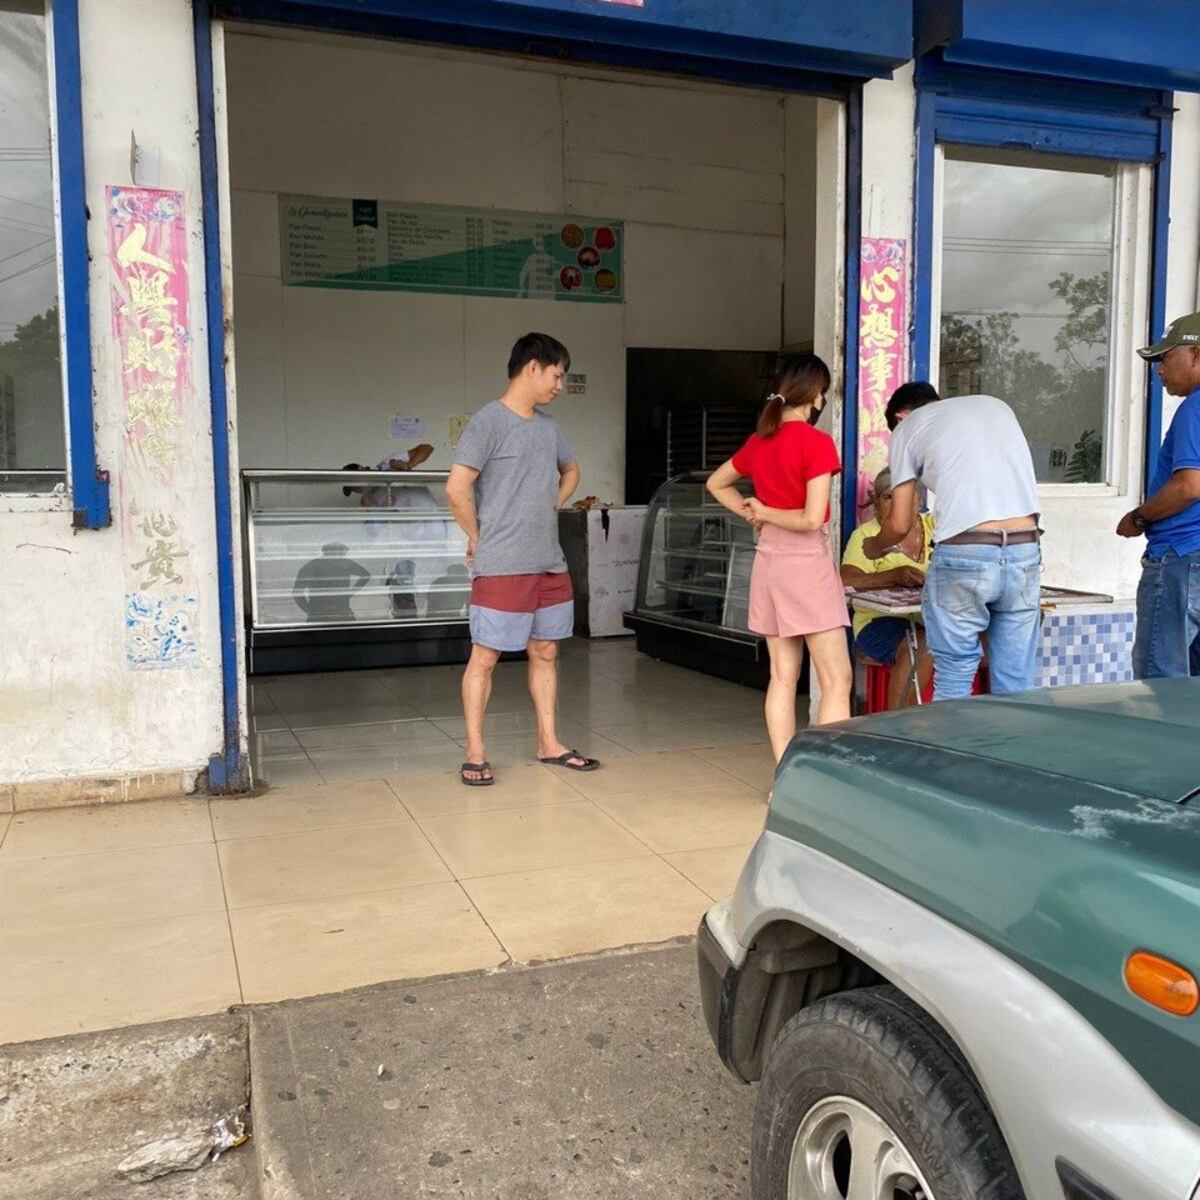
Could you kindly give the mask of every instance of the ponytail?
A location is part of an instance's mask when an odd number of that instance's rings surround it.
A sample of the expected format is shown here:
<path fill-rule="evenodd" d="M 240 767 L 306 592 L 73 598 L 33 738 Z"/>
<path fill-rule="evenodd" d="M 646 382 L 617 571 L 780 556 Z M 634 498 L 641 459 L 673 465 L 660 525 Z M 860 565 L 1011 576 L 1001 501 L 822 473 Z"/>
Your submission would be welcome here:
<path fill-rule="evenodd" d="M 775 433 L 780 426 L 785 403 L 784 397 L 776 392 L 769 395 L 758 419 L 757 428 L 758 434 L 763 437 L 768 437 Z"/>
<path fill-rule="evenodd" d="M 827 365 L 815 354 L 804 353 L 786 356 L 779 363 L 772 392 L 767 398 L 758 420 L 757 431 L 760 436 L 769 437 L 779 429 L 785 407 L 795 408 L 814 403 L 831 387 L 831 374 Z"/>

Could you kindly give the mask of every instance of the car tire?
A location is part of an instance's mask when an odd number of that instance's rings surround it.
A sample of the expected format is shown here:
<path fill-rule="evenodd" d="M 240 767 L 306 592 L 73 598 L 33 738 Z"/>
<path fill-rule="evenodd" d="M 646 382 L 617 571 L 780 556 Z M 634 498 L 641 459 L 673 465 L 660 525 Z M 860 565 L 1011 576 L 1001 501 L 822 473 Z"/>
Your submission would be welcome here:
<path fill-rule="evenodd" d="M 770 1051 L 758 1095 L 752 1141 L 752 1195 L 755 1200 L 877 1200 L 911 1196 L 915 1200 L 1023 1200 L 1024 1195 L 1005 1141 L 969 1067 L 945 1032 L 904 995 L 888 985 L 837 994 L 797 1013 L 781 1030 Z"/>

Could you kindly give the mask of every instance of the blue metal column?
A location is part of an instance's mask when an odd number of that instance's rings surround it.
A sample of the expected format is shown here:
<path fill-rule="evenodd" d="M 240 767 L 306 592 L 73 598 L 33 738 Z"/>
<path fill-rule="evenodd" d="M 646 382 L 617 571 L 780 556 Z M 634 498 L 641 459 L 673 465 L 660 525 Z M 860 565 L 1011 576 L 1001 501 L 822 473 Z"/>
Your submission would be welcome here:
<path fill-rule="evenodd" d="M 212 14 L 210 0 L 193 0 L 194 36 L 199 124 L 207 337 L 212 440 L 221 659 L 223 751 L 209 758 L 209 782 L 213 792 L 236 791 L 241 785 L 239 714 L 239 683 L 234 559 L 235 543 L 231 491 L 228 403 L 225 372 L 226 349 L 221 271 L 219 190 L 212 49 Z"/>
<path fill-rule="evenodd" d="M 933 267 L 934 186 L 936 165 L 935 96 L 921 85 L 918 72 L 916 107 L 916 148 L 913 235 L 911 344 L 910 349 L 910 378 L 914 380 L 930 380 L 931 354 Z"/>
<path fill-rule="evenodd" d="M 857 522 L 857 512 L 859 368 L 859 304 L 862 219 L 862 87 L 854 86 L 846 97 L 846 142 L 845 283 L 843 425 L 842 534 L 844 546 Z"/>
<path fill-rule="evenodd" d="M 89 301 L 89 269 L 78 9 L 78 0 L 54 0 L 52 11 L 60 215 L 59 233 L 63 283 L 62 314 L 66 360 L 65 373 L 73 523 L 75 529 L 98 529 L 111 525 L 108 472 L 100 469 L 96 459 L 92 381 L 92 364 Z"/>
<path fill-rule="evenodd" d="M 1166 300 L 1169 228 L 1173 110 L 1170 106 L 1171 95 L 1166 94 L 1159 122 L 1159 157 L 1154 170 L 1154 197 L 1152 243 L 1152 272 L 1147 342 L 1160 338 L 1167 323 Z M 1163 388 L 1156 371 L 1150 367 L 1148 374 L 1143 493 L 1153 475 L 1163 436 Z"/>

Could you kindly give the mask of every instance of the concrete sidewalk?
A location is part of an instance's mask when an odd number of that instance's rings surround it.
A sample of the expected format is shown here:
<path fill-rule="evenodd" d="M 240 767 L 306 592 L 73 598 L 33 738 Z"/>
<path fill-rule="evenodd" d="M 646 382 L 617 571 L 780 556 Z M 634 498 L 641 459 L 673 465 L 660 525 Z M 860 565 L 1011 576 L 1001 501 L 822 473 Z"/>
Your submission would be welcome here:
<path fill-rule="evenodd" d="M 428 1196 L 491 1200 L 706 1200 L 747 1196 L 753 1093 L 727 1077 L 708 1041 L 697 995 L 694 944 L 680 944 L 539 966 L 380 985 L 337 995 L 237 1010 L 228 1015 L 0 1048 L 0 1196 L 36 1200 L 415 1200 Z M 138 1185 L 119 1178 L 115 1167 L 129 1152 L 158 1137 L 199 1129 L 245 1100 L 247 1062 L 253 1138 L 212 1166 Z"/>
<path fill-rule="evenodd" d="M 726 1075 L 708 1041 L 697 994 L 693 944 L 492 974 L 380 986 L 337 997 L 288 1002 L 253 1011 L 251 1028 L 251 1074 L 263 1200 L 407 1200 L 422 1197 L 458 1197 L 473 1200 L 704 1200 L 748 1196 L 748 1156 L 753 1094 Z"/>

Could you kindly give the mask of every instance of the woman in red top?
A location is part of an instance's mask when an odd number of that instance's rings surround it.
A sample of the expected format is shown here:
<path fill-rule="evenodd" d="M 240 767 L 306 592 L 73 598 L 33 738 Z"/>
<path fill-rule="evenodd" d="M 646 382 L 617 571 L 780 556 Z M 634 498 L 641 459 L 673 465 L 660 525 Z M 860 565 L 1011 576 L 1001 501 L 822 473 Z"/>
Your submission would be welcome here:
<path fill-rule="evenodd" d="M 841 579 L 833 559 L 827 534 L 832 477 L 842 469 L 836 447 L 829 435 L 812 427 L 824 406 L 831 379 L 827 365 L 813 354 L 789 356 L 781 366 L 755 432 L 735 455 L 711 474 L 706 487 L 721 504 L 750 522 L 760 534 L 750 583 L 749 628 L 766 637 L 772 667 L 765 708 L 769 736 L 777 763 L 795 733 L 796 690 L 806 643 L 820 687 L 819 725 L 850 717 L 851 669 L 845 629 L 850 622 Z M 733 486 L 740 477 L 750 478 L 756 494 L 748 500 Z"/>

